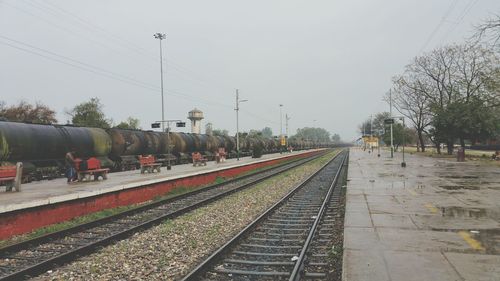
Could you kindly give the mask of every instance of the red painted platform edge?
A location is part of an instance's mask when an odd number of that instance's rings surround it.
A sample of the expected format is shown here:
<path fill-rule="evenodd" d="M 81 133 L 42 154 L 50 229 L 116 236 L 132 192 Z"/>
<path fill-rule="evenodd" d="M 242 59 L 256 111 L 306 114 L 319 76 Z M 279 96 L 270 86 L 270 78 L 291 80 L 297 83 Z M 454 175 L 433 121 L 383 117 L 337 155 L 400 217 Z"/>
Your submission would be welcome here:
<path fill-rule="evenodd" d="M 85 198 L 75 199 L 68 201 L 28 208 L 0 214 L 0 239 L 6 239 L 16 235 L 24 234 L 45 226 L 70 220 L 74 218 L 103 210 L 123 206 L 145 202 L 166 194 L 176 187 L 186 187 L 186 188 L 213 183 L 219 177 L 231 178 L 252 170 L 280 163 L 284 161 L 300 157 L 305 157 L 319 152 L 318 150 L 297 155 L 293 155 L 238 167 L 224 169 L 200 174 L 137 187 L 125 190 L 120 190 Z"/>

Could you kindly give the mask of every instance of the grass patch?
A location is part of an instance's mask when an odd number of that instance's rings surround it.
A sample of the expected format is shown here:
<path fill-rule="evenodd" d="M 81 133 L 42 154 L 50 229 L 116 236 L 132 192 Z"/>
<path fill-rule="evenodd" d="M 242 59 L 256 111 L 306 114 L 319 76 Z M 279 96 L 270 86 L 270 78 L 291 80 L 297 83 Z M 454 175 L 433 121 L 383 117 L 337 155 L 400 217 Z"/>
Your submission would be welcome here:
<path fill-rule="evenodd" d="M 101 211 L 86 215 L 75 218 L 68 221 L 55 224 L 43 227 L 35 230 L 29 233 L 12 237 L 8 239 L 0 240 L 0 248 L 16 243 L 35 238 L 51 233 L 59 231 L 73 227 L 81 224 L 86 223 L 120 213 L 133 208 L 135 208 L 139 205 L 135 205 L 123 206 L 115 208 L 107 209 Z"/>
<path fill-rule="evenodd" d="M 340 258 L 342 258 L 343 253 L 343 249 L 342 247 L 338 247 L 332 246 L 328 251 L 328 260 L 329 258 L 330 262 L 334 262 L 336 260 Z"/>
<path fill-rule="evenodd" d="M 494 160 L 493 161 L 492 156 L 496 151 L 466 149 L 465 151 L 466 161 L 476 161 L 482 164 L 492 165 L 500 167 L 500 161 Z M 437 158 L 450 159 L 456 159 L 456 148 L 451 156 L 446 153 L 446 147 L 440 155 L 435 148 L 426 148 L 426 152 L 417 152 L 416 147 L 405 147 L 405 152 L 412 154 L 420 155 Z M 400 148 L 398 152 L 403 152 Z"/>

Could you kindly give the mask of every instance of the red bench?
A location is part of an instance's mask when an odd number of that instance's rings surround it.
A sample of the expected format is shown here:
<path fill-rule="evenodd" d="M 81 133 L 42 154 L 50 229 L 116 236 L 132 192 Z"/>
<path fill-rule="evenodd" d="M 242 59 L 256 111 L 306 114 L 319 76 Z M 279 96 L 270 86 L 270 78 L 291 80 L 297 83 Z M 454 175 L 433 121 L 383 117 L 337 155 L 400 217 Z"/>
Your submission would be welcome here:
<path fill-rule="evenodd" d="M 216 153 L 216 161 L 217 163 L 224 162 L 226 159 L 226 155 L 225 148 L 219 148 L 217 152 Z"/>
<path fill-rule="evenodd" d="M 6 191 L 11 191 L 13 186 L 17 171 L 16 166 L 4 166 L 0 167 L 0 185 L 5 185 L 6 187 Z"/>
<path fill-rule="evenodd" d="M 141 174 L 143 174 L 147 171 L 148 173 L 152 173 L 156 170 L 159 173 L 161 170 L 161 163 L 156 163 L 156 159 L 154 156 L 150 155 L 148 156 L 139 156 L 139 160 L 141 168 Z"/>
<path fill-rule="evenodd" d="M 192 158 L 193 166 L 197 166 L 201 165 L 206 166 L 207 159 L 201 155 L 202 154 L 198 152 L 194 152 L 193 154 L 192 152 Z"/>
<path fill-rule="evenodd" d="M 0 185 L 5 185 L 6 187 L 6 191 L 12 191 L 13 186 L 18 191 L 20 191 L 20 187 L 22 174 L 22 163 L 18 163 L 17 166 L 0 166 Z M 16 177 L 18 182 L 16 184 Z M 18 170 L 20 174 L 18 176 Z"/>
<path fill-rule="evenodd" d="M 104 181 L 105 180 L 107 179 L 107 174 L 110 170 L 107 168 L 101 168 L 101 166 L 100 161 L 96 158 L 92 157 L 87 160 L 86 159 L 87 164 L 87 168 L 86 170 L 82 170 L 80 169 L 81 163 L 83 160 L 79 158 L 75 159 L 75 165 L 77 176 L 78 181 L 81 182 L 84 180 L 86 181 L 90 181 L 92 176 L 94 177 L 94 181 L 97 181 L 99 177 L 102 177 Z"/>

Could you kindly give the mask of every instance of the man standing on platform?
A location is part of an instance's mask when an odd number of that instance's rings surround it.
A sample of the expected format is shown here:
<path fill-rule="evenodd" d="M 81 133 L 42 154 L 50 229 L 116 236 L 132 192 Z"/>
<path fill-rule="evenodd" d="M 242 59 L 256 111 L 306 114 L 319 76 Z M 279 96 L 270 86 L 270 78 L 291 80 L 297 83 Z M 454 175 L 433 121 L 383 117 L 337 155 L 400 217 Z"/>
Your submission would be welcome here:
<path fill-rule="evenodd" d="M 76 180 L 75 157 L 74 159 L 76 151 L 71 151 L 65 154 L 65 166 L 66 170 L 67 184 Z"/>

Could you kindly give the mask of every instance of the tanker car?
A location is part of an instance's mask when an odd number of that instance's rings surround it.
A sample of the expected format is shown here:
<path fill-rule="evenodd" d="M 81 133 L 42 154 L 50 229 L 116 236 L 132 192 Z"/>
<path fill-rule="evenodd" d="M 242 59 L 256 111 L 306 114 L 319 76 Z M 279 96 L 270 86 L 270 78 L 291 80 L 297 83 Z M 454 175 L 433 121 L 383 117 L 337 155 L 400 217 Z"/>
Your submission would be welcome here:
<path fill-rule="evenodd" d="M 16 122 L 0 121 L 0 164 L 11 164 L 17 162 L 23 162 L 25 181 L 37 180 L 61 176 L 64 169 L 64 156 L 69 151 L 75 151 L 77 156 L 82 158 L 95 157 L 101 160 L 101 166 L 109 168 L 113 171 L 117 171 L 138 168 L 138 155 L 155 155 L 159 162 L 165 163 L 169 158 L 174 164 L 186 163 L 190 161 L 192 152 L 200 152 L 210 159 L 219 148 L 224 148 L 229 157 L 234 157 L 236 153 L 236 139 L 232 136 L 217 136 L 176 132 L 171 132 L 168 137 L 167 133 L 151 131 L 122 129 L 114 128 L 107 129 L 66 125 L 47 125 Z M 279 152 L 279 144 L 277 139 L 268 139 L 258 136 L 252 137 L 244 135 L 240 139 L 240 155 L 245 156 L 251 155 L 253 148 L 257 145 L 262 147 L 264 153 Z M 298 150 L 324 146 L 328 144 L 315 144 L 310 141 L 296 141 L 288 144 Z M 169 142 L 171 149 L 169 155 L 167 146 Z"/>

